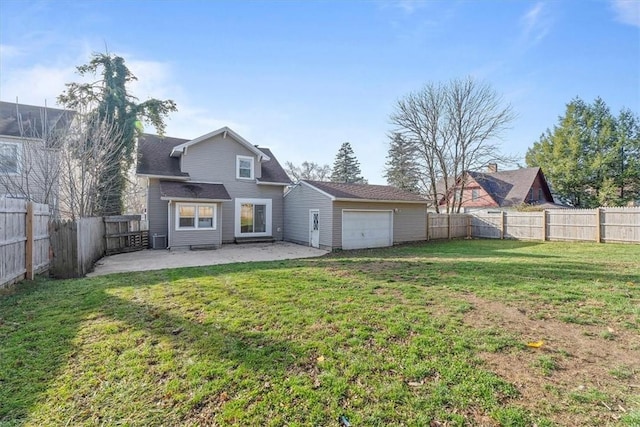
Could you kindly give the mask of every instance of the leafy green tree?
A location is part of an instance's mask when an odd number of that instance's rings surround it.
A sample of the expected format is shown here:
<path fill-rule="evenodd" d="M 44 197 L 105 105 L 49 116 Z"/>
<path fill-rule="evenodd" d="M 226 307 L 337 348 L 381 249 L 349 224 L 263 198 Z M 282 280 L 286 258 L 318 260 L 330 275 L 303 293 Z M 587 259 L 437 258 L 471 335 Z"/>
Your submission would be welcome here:
<path fill-rule="evenodd" d="M 360 165 L 349 142 L 344 142 L 341 146 L 335 158 L 333 169 L 331 176 L 331 181 L 335 182 L 352 183 L 366 183 L 366 180 L 361 175 Z"/>
<path fill-rule="evenodd" d="M 116 215 L 122 212 L 123 196 L 127 182 L 127 173 L 135 159 L 135 146 L 137 134 L 142 130 L 141 121 L 151 124 L 161 136 L 165 129 L 164 121 L 170 112 L 177 110 L 175 103 L 171 100 L 150 99 L 138 104 L 138 99 L 128 92 L 127 84 L 137 79 L 126 66 L 122 57 L 105 53 L 93 54 L 89 63 L 76 67 L 80 76 L 100 74 L 100 79 L 91 83 L 69 83 L 64 93 L 57 98 L 59 102 L 70 109 L 90 111 L 89 120 L 108 123 L 114 127 L 113 133 L 120 136 L 121 143 L 116 144 L 118 152 L 112 163 L 105 168 L 99 180 L 98 190 L 100 194 L 97 212 L 103 215 Z M 92 141 L 88 139 L 85 143 L 90 145 Z"/>
<path fill-rule="evenodd" d="M 552 130 L 548 129 L 528 151 L 526 155 L 527 166 L 541 166 L 555 193 L 563 200 L 573 206 L 587 208 L 603 205 L 622 205 L 639 198 L 640 190 L 640 129 L 638 117 L 628 110 L 622 110 L 618 118 L 613 115 L 602 99 L 598 98 L 590 105 L 577 98 L 568 103 L 564 116 L 559 118 L 559 122 Z"/>
<path fill-rule="evenodd" d="M 390 142 L 384 174 L 388 184 L 415 193 L 420 191 L 419 167 L 416 161 L 416 153 L 413 145 L 409 143 L 399 133 L 390 134 Z"/>

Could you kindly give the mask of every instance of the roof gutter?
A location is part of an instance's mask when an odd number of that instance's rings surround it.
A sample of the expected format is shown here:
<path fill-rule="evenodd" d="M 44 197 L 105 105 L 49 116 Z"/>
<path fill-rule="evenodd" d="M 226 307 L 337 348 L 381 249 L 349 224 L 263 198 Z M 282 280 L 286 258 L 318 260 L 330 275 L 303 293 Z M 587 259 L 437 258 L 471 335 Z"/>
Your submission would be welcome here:
<path fill-rule="evenodd" d="M 257 185 L 261 185 L 280 186 L 287 186 L 294 185 L 291 183 L 277 182 L 273 182 L 259 181 L 257 179 L 256 183 Z"/>
<path fill-rule="evenodd" d="M 211 202 L 215 203 L 219 202 L 223 202 L 233 200 L 231 199 L 218 199 L 196 198 L 184 198 L 165 196 L 161 196 L 160 198 L 161 200 L 165 200 L 171 202 L 191 202 L 195 201 L 204 202 Z"/>
<path fill-rule="evenodd" d="M 150 178 L 167 179 L 179 180 L 186 181 L 190 180 L 190 177 L 186 176 L 174 176 L 166 175 L 150 174 L 136 173 L 137 176 Z"/>
<path fill-rule="evenodd" d="M 355 202 L 378 203 L 390 203 L 413 204 L 427 204 L 431 203 L 427 200 L 421 201 L 393 200 L 386 200 L 370 199 L 348 198 L 339 198 L 335 197 L 333 201 L 340 202 Z"/>

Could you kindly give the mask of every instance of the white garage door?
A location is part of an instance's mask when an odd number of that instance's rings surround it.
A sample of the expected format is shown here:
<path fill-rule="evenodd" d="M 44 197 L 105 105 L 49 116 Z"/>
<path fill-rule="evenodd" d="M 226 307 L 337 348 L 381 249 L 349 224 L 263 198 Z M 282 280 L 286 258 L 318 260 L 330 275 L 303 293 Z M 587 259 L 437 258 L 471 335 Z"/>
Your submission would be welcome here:
<path fill-rule="evenodd" d="M 352 249 L 382 247 L 391 246 L 393 241 L 392 220 L 392 211 L 342 211 L 342 249 Z"/>

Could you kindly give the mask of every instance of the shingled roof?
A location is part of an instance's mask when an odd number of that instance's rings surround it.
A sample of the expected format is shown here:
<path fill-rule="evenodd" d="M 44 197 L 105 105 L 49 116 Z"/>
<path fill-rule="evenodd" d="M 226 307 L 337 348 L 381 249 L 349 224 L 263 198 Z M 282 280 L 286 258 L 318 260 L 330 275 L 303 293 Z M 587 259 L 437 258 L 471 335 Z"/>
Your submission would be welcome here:
<path fill-rule="evenodd" d="M 267 148 L 262 148 L 258 147 L 260 151 L 264 152 L 270 159 L 270 160 L 261 163 L 262 165 L 262 175 L 258 182 L 277 183 L 292 184 L 291 180 L 278 161 L 271 151 Z"/>
<path fill-rule="evenodd" d="M 421 196 L 392 186 L 346 183 L 328 182 L 304 180 L 302 182 L 307 184 L 327 194 L 337 200 L 351 200 L 412 203 L 421 203 L 428 204 L 427 200 Z"/>
<path fill-rule="evenodd" d="M 162 137 L 150 134 L 142 134 L 138 139 L 138 153 L 137 174 L 179 177 L 186 177 L 189 175 L 180 170 L 180 162 L 179 158 L 171 157 L 170 154 L 173 148 L 188 141 L 185 139 L 166 137 Z"/>
<path fill-rule="evenodd" d="M 539 167 L 534 167 L 490 173 L 472 172 L 468 172 L 469 176 L 473 178 L 488 194 L 490 194 L 499 206 L 516 206 L 526 202 L 528 197 L 529 191 L 537 175 L 543 173 Z M 551 193 L 543 176 L 542 182 L 544 191 L 546 191 L 548 199 L 553 200 Z"/>
<path fill-rule="evenodd" d="M 202 183 L 178 181 L 160 180 L 160 191 L 162 199 L 184 199 L 195 200 L 199 199 L 206 200 L 232 200 L 223 184 L 218 184 Z"/>
<path fill-rule="evenodd" d="M 148 134 L 142 134 L 138 140 L 138 154 L 137 173 L 143 175 L 148 175 L 172 177 L 188 177 L 189 174 L 181 171 L 179 157 L 172 157 L 171 154 L 174 147 L 190 142 L 190 140 L 170 137 L 160 137 L 156 135 Z M 262 172 L 262 177 L 257 181 L 260 183 L 292 184 L 291 180 L 270 150 L 266 148 L 254 147 L 258 150 L 264 153 L 270 160 L 261 162 Z"/>
<path fill-rule="evenodd" d="M 0 101 L 0 136 L 6 136 L 32 138 L 45 139 L 55 132 L 64 132 L 69 126 L 75 113 L 73 111 L 54 108 L 21 104 Z"/>

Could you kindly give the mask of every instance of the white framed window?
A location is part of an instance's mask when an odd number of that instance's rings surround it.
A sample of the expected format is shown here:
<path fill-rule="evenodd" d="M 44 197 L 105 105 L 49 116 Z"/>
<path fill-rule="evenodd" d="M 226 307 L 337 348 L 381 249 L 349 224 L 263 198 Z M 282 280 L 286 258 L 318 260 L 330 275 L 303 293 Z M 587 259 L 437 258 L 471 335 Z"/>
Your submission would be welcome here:
<path fill-rule="evenodd" d="M 0 174 L 9 175 L 16 175 L 20 173 L 21 144 L 17 142 L 12 142 L 0 141 Z"/>
<path fill-rule="evenodd" d="M 198 229 L 205 230 L 215 230 L 216 228 L 217 205 L 213 204 L 181 203 L 176 203 L 176 230 L 194 230 Z"/>
<path fill-rule="evenodd" d="M 473 190 L 472 188 L 472 201 L 474 201 L 478 200 L 479 196 L 479 190 L 474 188 Z"/>
<path fill-rule="evenodd" d="M 236 178 L 241 179 L 254 179 L 254 158 L 247 156 L 236 156 Z"/>
<path fill-rule="evenodd" d="M 235 237 L 271 236 L 272 230 L 272 199 L 235 199 Z"/>

